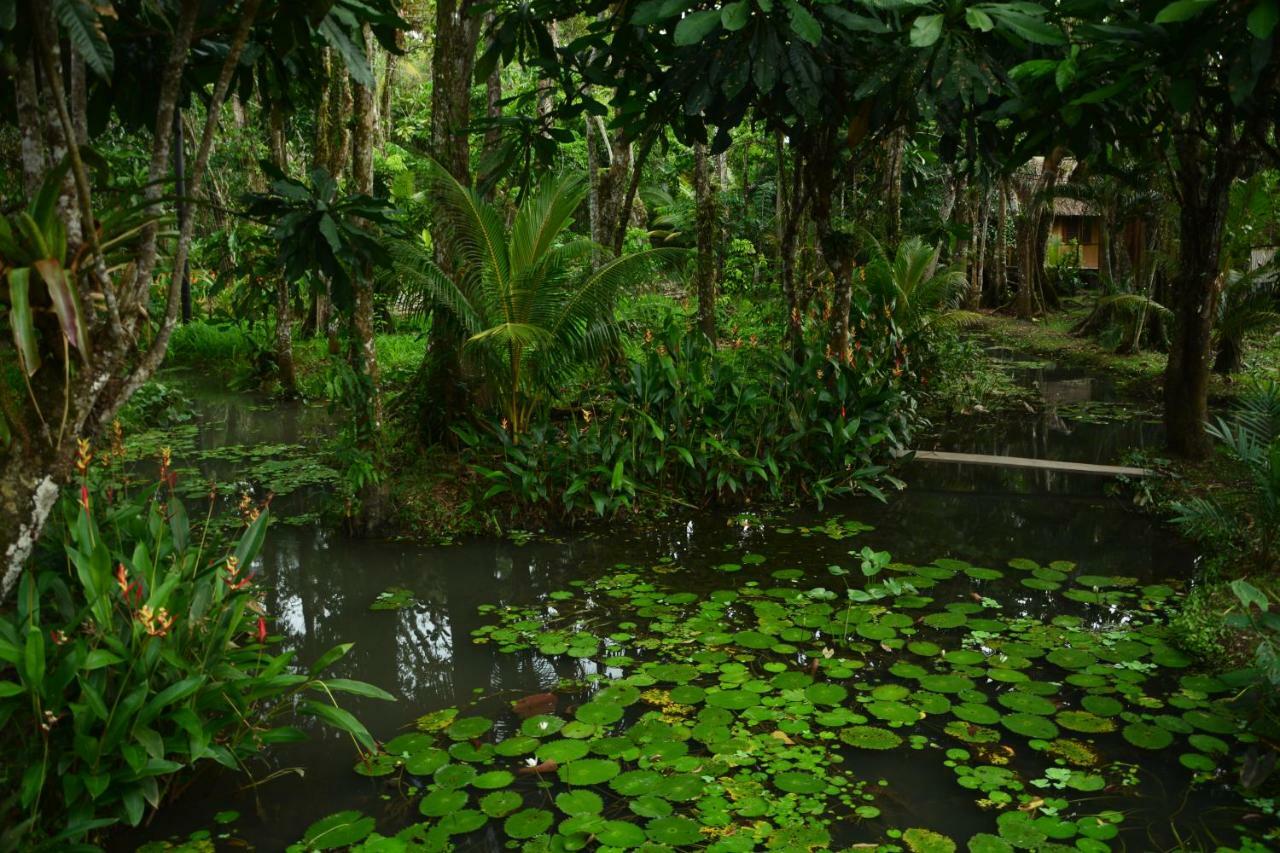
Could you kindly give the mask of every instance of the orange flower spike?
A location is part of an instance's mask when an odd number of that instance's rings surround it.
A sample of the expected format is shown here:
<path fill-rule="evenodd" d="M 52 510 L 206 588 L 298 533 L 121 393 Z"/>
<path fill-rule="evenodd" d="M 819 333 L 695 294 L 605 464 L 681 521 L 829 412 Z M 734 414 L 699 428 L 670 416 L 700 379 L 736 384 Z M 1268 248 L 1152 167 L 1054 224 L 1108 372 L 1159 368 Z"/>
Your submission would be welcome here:
<path fill-rule="evenodd" d="M 77 456 L 75 464 L 77 471 L 82 475 L 86 474 L 93 457 L 90 440 L 85 439 L 77 439 Z"/>
<path fill-rule="evenodd" d="M 119 563 L 115 574 L 115 578 L 122 595 L 127 595 L 130 586 L 127 571 L 123 563 Z"/>

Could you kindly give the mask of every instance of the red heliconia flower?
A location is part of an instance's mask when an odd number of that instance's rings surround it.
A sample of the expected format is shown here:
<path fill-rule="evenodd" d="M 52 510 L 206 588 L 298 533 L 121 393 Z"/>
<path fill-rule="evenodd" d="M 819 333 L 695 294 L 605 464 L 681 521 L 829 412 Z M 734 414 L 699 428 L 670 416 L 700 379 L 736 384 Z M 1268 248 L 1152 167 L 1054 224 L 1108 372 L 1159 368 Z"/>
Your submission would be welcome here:
<path fill-rule="evenodd" d="M 845 406 L 842 405 L 840 409 L 840 415 L 842 419 L 846 417 L 846 410 Z"/>
<path fill-rule="evenodd" d="M 88 511 L 90 507 L 90 503 L 89 492 L 86 485 L 81 485 L 81 503 L 83 508 Z"/>
<path fill-rule="evenodd" d="M 263 616 L 259 616 L 257 622 L 257 640 L 259 644 L 264 643 L 267 637 L 267 624 Z"/>

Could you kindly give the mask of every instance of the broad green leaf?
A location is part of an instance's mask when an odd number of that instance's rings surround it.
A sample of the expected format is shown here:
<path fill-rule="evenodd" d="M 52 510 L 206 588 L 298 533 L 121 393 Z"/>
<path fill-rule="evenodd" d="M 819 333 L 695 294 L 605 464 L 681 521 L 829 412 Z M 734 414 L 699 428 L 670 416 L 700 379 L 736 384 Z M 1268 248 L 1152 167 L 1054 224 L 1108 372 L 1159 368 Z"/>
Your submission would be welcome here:
<path fill-rule="evenodd" d="M 710 33 L 720 25 L 721 15 L 719 9 L 713 10 L 704 10 L 692 13 L 683 18 L 676 27 L 674 34 L 674 43 L 678 46 L 690 46 L 700 42 Z"/>
<path fill-rule="evenodd" d="M 788 0 L 787 7 L 792 32 L 799 38 L 813 46 L 818 46 L 822 38 L 822 29 L 820 24 L 807 9 L 794 0 Z"/>
<path fill-rule="evenodd" d="M 304 713 L 317 717 L 332 726 L 348 733 L 368 752 L 374 752 L 376 748 L 376 743 L 364 725 L 348 711 L 339 707 L 310 700 L 301 703 L 299 710 Z"/>
<path fill-rule="evenodd" d="M 52 4 L 58 20 L 78 54 L 83 58 L 87 66 L 103 79 L 111 79 L 114 61 L 113 51 L 105 35 L 98 12 L 100 8 L 111 9 L 110 4 L 101 4 L 84 0 L 61 0 Z"/>
<path fill-rule="evenodd" d="M 1155 23 L 1162 24 L 1185 22 L 1196 16 L 1218 0 L 1174 0 L 1176 1 L 1167 5 L 1156 15 Z"/>
<path fill-rule="evenodd" d="M 909 36 L 910 44 L 915 47 L 928 47 L 936 43 L 941 36 L 943 28 L 944 16 L 940 14 L 927 15 L 916 18 L 912 25 Z"/>
<path fill-rule="evenodd" d="M 970 8 L 966 10 L 966 21 L 971 28 L 984 32 L 990 32 L 994 27 L 994 23 L 990 16 L 980 9 L 976 8 Z"/>
<path fill-rule="evenodd" d="M 1246 580 L 1238 579 L 1231 582 L 1230 586 L 1239 601 L 1247 608 L 1256 605 L 1262 612 L 1267 612 L 1270 605 L 1265 594 Z"/>
<path fill-rule="evenodd" d="M 15 346 L 18 351 L 22 365 L 28 376 L 33 375 L 42 364 L 30 304 L 29 292 L 30 276 L 30 268 L 11 269 L 8 276 L 10 288 L 10 302 L 9 319 L 13 333 Z"/>
<path fill-rule="evenodd" d="M 1039 17 L 1015 11 L 1011 11 L 994 6 L 990 12 L 1004 27 L 1028 42 L 1045 45 L 1061 45 L 1067 41 L 1061 31 Z"/>
<path fill-rule="evenodd" d="M 750 0 L 738 0 L 724 6 L 721 10 L 721 23 L 725 30 L 732 32 L 740 30 L 745 27 L 749 20 L 750 14 Z"/>
<path fill-rule="evenodd" d="M 1280 20 L 1280 0 L 1258 0 L 1248 17 L 1247 24 L 1250 32 L 1258 39 L 1265 39 L 1270 38 Z"/>
<path fill-rule="evenodd" d="M 387 701 L 395 701 L 395 697 L 387 691 L 362 681 L 338 678 L 324 680 L 325 685 L 332 690 Z"/>
<path fill-rule="evenodd" d="M 362 86 L 372 87 L 376 84 L 362 45 L 357 43 L 343 28 L 332 11 L 321 22 L 317 29 L 322 38 L 340 55 L 353 81 Z"/>
<path fill-rule="evenodd" d="M 56 259 L 47 258 L 35 261 L 33 265 L 46 284 L 63 332 L 70 344 L 80 351 L 81 355 L 87 360 L 90 356 L 88 330 L 75 284 Z"/>

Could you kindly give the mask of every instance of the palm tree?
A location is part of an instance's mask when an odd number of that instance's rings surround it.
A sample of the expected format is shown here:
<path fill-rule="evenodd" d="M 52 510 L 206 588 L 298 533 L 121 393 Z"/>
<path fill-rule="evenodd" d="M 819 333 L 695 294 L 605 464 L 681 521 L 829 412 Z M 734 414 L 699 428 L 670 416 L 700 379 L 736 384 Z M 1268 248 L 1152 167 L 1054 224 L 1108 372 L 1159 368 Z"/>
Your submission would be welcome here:
<path fill-rule="evenodd" d="M 463 353 L 464 364 L 487 384 L 516 440 L 526 429 L 534 413 L 554 391 L 558 381 L 574 367 L 611 351 L 618 337 L 613 312 L 617 291 L 653 269 L 655 264 L 685 254 L 676 250 L 651 250 L 602 261 L 608 251 L 591 240 L 568 234 L 574 214 L 590 189 L 583 174 L 566 174 L 546 179 L 522 201 L 508 229 L 500 212 L 472 189 L 463 185 L 437 165 L 432 174 L 432 196 L 457 272 L 451 278 L 435 262 L 425 244 L 405 242 L 393 247 L 389 274 L 428 303 L 448 312 L 466 337 Z"/>
<path fill-rule="evenodd" d="M 1280 319 L 1280 269 L 1274 265 L 1268 265 L 1247 272 L 1229 271 L 1218 303 L 1214 329 L 1214 338 L 1217 352 L 1214 369 L 1217 373 L 1228 374 L 1239 372 L 1243 365 L 1244 340 L 1248 334 L 1274 326 Z"/>
<path fill-rule="evenodd" d="M 868 285 L 873 294 L 891 311 L 895 323 L 906 335 L 923 332 L 947 309 L 953 307 L 966 282 L 964 273 L 952 267 L 938 269 L 939 248 L 930 246 L 916 235 L 901 242 L 891 259 L 878 241 L 871 239 L 871 261 L 868 268 Z"/>

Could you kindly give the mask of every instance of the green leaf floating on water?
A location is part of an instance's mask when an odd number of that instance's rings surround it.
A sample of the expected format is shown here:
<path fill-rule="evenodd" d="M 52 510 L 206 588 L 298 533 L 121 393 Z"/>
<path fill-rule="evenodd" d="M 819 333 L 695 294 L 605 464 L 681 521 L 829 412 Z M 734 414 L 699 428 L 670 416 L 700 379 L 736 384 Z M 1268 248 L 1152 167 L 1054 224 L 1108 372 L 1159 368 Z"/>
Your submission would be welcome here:
<path fill-rule="evenodd" d="M 514 811 L 522 805 L 524 800 L 523 796 L 513 791 L 495 791 L 484 796 L 480 801 L 481 810 L 486 814 L 494 818 L 504 817 Z"/>
<path fill-rule="evenodd" d="M 561 781 L 570 785 L 585 786 L 594 785 L 606 782 L 619 774 L 620 767 L 617 761 L 605 759 L 594 759 L 585 758 L 572 761 L 558 768 L 558 775 Z"/>
<path fill-rule="evenodd" d="M 308 849 L 319 850 L 326 850 L 342 848 L 358 843 L 373 831 L 375 824 L 374 818 L 362 815 L 360 812 L 348 810 L 333 814 L 312 824 L 306 831 L 303 837 L 303 843 Z"/>
<path fill-rule="evenodd" d="M 1129 743 L 1144 749 L 1156 750 L 1168 747 L 1173 741 L 1173 735 L 1167 730 L 1159 726 L 1139 721 L 1126 725 L 1123 730 L 1123 736 Z"/>
<path fill-rule="evenodd" d="M 536 808 L 528 808 L 513 814 L 506 818 L 503 824 L 503 830 L 510 837 L 516 839 L 527 839 L 543 834 L 552 824 L 554 820 L 553 814 L 547 810 Z"/>
<path fill-rule="evenodd" d="M 892 749 L 901 745 L 903 741 L 902 737 L 893 731 L 871 726 L 852 726 L 841 730 L 840 737 L 843 742 L 852 746 L 863 749 L 878 750 Z"/>
<path fill-rule="evenodd" d="M 817 815 L 847 815 L 885 828 L 878 842 L 908 851 L 1106 850 L 1121 830 L 1142 831 L 1122 810 L 1080 815 L 1104 788 L 1108 798 L 1132 796 L 1122 785 L 1110 787 L 1134 753 L 1122 741 L 1147 750 L 1171 750 L 1161 767 L 1202 780 L 1237 749 L 1238 724 L 1224 699 L 1235 691 L 1221 679 L 1188 670 L 1163 621 L 1164 607 L 1134 579 L 1080 574 L 1070 564 L 1013 560 L 1005 573 L 946 558 L 918 568 L 886 560 L 873 579 L 815 571 L 840 556 L 824 555 L 815 567 L 715 576 L 728 588 L 706 592 L 664 587 L 661 572 L 620 566 L 598 577 L 560 585 L 553 604 L 507 605 L 486 610 L 492 621 L 475 632 L 495 653 L 540 656 L 579 674 L 556 683 L 553 703 L 499 701 L 502 717 L 479 716 L 492 699 L 423 716 L 416 732 L 394 738 L 366 762 L 368 774 L 405 773 L 404 791 L 427 787 L 415 803 L 424 820 L 403 837 L 427 848 L 472 845 L 482 833 L 509 847 L 584 849 L 817 849 L 837 843 Z M 894 827 L 888 802 L 868 767 L 943 760 L 965 801 L 990 807 L 994 829 L 957 842 L 928 827 Z M 1098 629 L 1072 591 L 1119 609 L 1125 620 Z M 1014 600 L 1063 605 L 1038 617 L 1009 605 Z M 756 566 L 757 559 L 726 553 L 727 567 Z M 604 654 L 608 675 L 579 663 Z M 370 850 L 391 849 L 393 839 L 371 836 Z M 820 577 L 835 589 L 805 589 L 806 578 Z M 1020 808 L 1035 797 L 1045 806 L 1030 813 Z M 894 781 L 887 795 L 911 796 Z M 1000 764 L 1011 748 L 1018 763 Z"/>
<path fill-rule="evenodd" d="M 826 783 L 817 773 L 797 771 L 786 771 L 775 776 L 773 781 L 776 787 L 785 792 L 801 794 L 813 794 L 821 791 L 826 787 Z"/>
<path fill-rule="evenodd" d="M 916 828 L 911 828 L 902 833 L 902 839 L 912 853 L 953 853 L 957 849 L 954 841 L 946 836 L 931 830 Z"/>
<path fill-rule="evenodd" d="M 570 790 L 557 795 L 555 801 L 558 808 L 568 815 L 597 814 L 603 810 L 604 802 L 598 794 L 588 790 Z"/>

